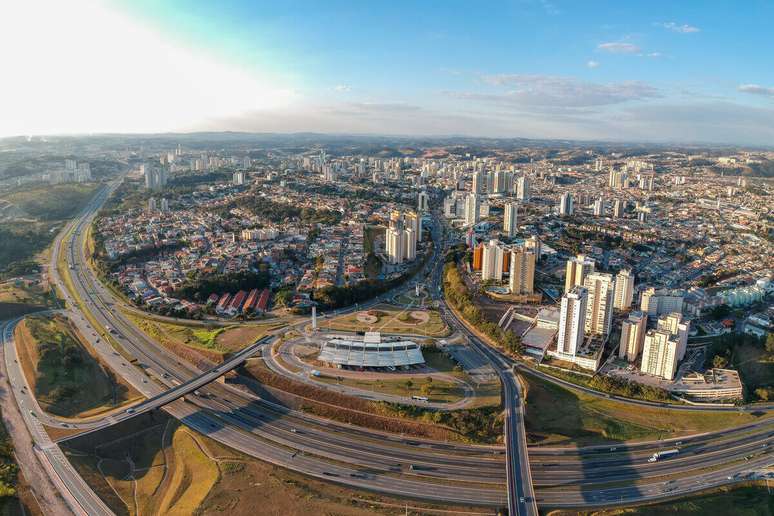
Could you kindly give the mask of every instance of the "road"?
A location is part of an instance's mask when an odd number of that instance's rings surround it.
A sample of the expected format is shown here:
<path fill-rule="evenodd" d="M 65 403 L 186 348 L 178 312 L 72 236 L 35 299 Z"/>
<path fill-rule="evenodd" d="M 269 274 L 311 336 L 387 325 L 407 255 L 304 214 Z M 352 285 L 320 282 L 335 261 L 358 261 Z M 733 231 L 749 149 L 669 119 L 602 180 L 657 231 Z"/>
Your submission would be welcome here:
<path fill-rule="evenodd" d="M 201 389 L 206 395 L 189 401 L 179 400 L 165 406 L 164 410 L 200 432 L 249 455 L 318 478 L 387 494 L 464 504 L 498 506 L 506 505 L 504 457 L 501 448 L 470 446 L 412 439 L 329 421 L 293 411 L 234 387 L 215 383 Z M 746 448 L 723 450 L 649 465 L 645 457 L 653 450 L 654 443 L 641 447 L 626 448 L 611 455 L 619 464 L 600 459 L 596 449 L 529 449 L 535 482 L 540 488 L 536 497 L 523 480 L 511 487 L 517 511 L 527 514 L 535 502 L 560 507 L 615 504 L 665 497 L 661 481 L 654 478 L 679 467 L 694 469 L 677 488 L 687 493 L 711 482 L 728 483 L 728 477 L 714 471 L 699 477 L 697 464 L 707 466 L 750 455 Z M 66 245 L 73 285 L 90 315 L 88 320 L 67 293 L 73 319 L 98 353 L 114 370 L 149 398 L 162 392 L 175 381 L 183 383 L 201 374 L 200 369 L 181 361 L 144 334 L 123 316 L 112 293 L 98 282 L 84 260 L 82 245 L 83 230 L 90 221 L 91 214 L 79 220 Z M 518 383 L 508 367 L 506 377 L 514 380 L 507 390 L 516 394 L 505 402 L 508 407 L 519 407 L 508 412 L 509 439 L 521 453 L 511 454 L 507 461 L 514 477 L 524 478 L 528 472 L 526 439 L 516 439 L 524 422 Z M 430 289 L 437 297 L 442 264 L 439 245 L 425 269 L 431 274 Z M 620 477 L 629 479 L 633 490 L 623 492 L 596 484 L 615 481 Z M 741 465 L 733 464 L 727 468 L 735 474 L 770 459 L 757 457 Z M 115 329 L 116 349 L 105 340 L 105 324 Z M 711 437 L 721 442 L 726 436 L 735 437 L 734 430 Z M 54 270 L 51 277 L 63 287 L 63 281 Z M 376 303 L 393 296 L 393 291 L 371 302 Z M 143 366 L 135 367 L 126 357 L 136 358 Z M 366 304 L 338 312 L 342 313 L 370 306 Z M 698 476 L 702 483 L 688 482 Z M 498 375 L 507 370 L 499 366 Z M 411 464 L 423 467 L 411 470 Z"/>

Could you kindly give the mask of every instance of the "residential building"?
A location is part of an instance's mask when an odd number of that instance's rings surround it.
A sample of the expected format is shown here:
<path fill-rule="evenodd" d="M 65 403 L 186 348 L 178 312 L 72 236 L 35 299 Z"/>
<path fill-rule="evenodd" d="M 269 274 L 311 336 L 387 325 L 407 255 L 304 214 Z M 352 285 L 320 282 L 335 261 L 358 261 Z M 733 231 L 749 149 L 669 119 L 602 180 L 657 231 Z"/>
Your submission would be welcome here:
<path fill-rule="evenodd" d="M 658 290 L 652 287 L 643 291 L 641 299 L 640 310 L 646 313 L 651 317 L 674 312 L 682 312 L 684 296 L 681 291 L 674 291 L 663 289 Z"/>
<path fill-rule="evenodd" d="M 571 291 L 566 293 L 562 298 L 560 312 L 559 330 L 557 344 L 557 352 L 561 355 L 565 355 L 574 356 L 583 343 L 584 337 L 585 318 L 587 313 L 586 306 L 588 298 L 586 288 L 579 286 L 575 286 Z"/>
<path fill-rule="evenodd" d="M 663 378 L 667 380 L 673 380 L 677 370 L 678 356 L 678 344 L 676 340 L 671 339 L 671 335 L 668 331 L 658 330 L 649 330 L 645 336 L 642 355 L 641 370 L 644 373 Z"/>
<path fill-rule="evenodd" d="M 582 254 L 578 254 L 577 257 L 569 259 L 566 266 L 565 289 L 565 293 L 570 291 L 575 286 L 583 285 L 584 281 L 586 275 L 594 271 L 595 267 L 594 261 Z"/>
<path fill-rule="evenodd" d="M 560 196 L 559 211 L 560 216 L 571 216 L 573 213 L 573 196 L 569 193 L 565 193 Z"/>
<path fill-rule="evenodd" d="M 483 248 L 482 265 L 482 281 L 491 280 L 501 281 L 503 272 L 503 262 L 504 250 L 501 246 L 499 241 L 493 239 Z"/>
<path fill-rule="evenodd" d="M 631 270 L 623 269 L 616 276 L 614 304 L 614 308 L 624 311 L 630 309 L 633 299 L 635 277 Z"/>
<path fill-rule="evenodd" d="M 510 266 L 509 289 L 512 294 L 534 294 L 535 254 L 523 248 L 512 249 L 510 256 Z"/>
<path fill-rule="evenodd" d="M 418 204 L 417 209 L 420 213 L 425 212 L 429 210 L 429 197 L 426 191 L 421 191 L 418 195 Z"/>
<path fill-rule="evenodd" d="M 588 292 L 586 305 L 587 311 L 585 322 L 585 333 L 595 335 L 609 335 L 612 325 L 613 305 L 613 297 L 615 286 L 615 279 L 610 273 L 592 272 L 584 278 L 584 286 Z"/>
<path fill-rule="evenodd" d="M 504 209 L 504 218 L 503 233 L 508 237 L 512 237 L 516 235 L 517 229 L 517 214 L 518 204 L 510 202 L 505 204 Z"/>
<path fill-rule="evenodd" d="M 478 195 L 471 193 L 467 195 L 465 202 L 465 224 L 470 226 L 478 223 L 480 214 L 480 205 Z"/>
<path fill-rule="evenodd" d="M 529 200 L 530 196 L 530 189 L 529 180 L 526 176 L 522 176 L 518 178 L 517 185 L 517 198 L 521 201 L 525 201 Z"/>
<path fill-rule="evenodd" d="M 628 319 L 622 322 L 621 334 L 619 348 L 619 358 L 625 358 L 630 362 L 634 362 L 642 351 L 646 332 L 647 320 L 647 315 L 638 311 L 630 313 Z"/>
<path fill-rule="evenodd" d="M 687 340 L 690 327 L 690 321 L 684 320 L 681 313 L 677 312 L 673 312 L 659 319 L 657 323 L 657 329 L 669 332 L 672 338 L 676 340 L 678 345 L 677 352 L 677 360 L 680 361 L 684 359 L 687 348 Z"/>

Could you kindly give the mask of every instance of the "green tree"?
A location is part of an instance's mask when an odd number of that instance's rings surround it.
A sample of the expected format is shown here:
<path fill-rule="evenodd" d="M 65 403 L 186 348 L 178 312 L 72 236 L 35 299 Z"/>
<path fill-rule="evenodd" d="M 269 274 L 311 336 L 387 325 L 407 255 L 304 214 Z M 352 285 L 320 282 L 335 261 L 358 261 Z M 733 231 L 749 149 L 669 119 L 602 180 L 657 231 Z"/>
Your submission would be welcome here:
<path fill-rule="evenodd" d="M 720 355 L 716 355 L 713 359 L 713 367 L 721 369 L 726 367 L 728 364 L 728 359 L 726 356 Z"/>

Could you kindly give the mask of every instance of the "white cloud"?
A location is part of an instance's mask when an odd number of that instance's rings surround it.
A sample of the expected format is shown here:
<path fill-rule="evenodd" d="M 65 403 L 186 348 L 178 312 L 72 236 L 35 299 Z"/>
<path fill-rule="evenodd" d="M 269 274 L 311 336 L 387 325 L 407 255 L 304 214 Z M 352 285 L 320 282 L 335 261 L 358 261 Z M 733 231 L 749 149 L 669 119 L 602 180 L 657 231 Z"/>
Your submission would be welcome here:
<path fill-rule="evenodd" d="M 449 93 L 453 97 L 496 103 L 524 108 L 576 109 L 617 104 L 630 101 L 658 98 L 662 94 L 655 88 L 639 81 L 629 81 L 606 84 L 587 82 L 570 77 L 520 74 L 483 75 L 481 79 L 487 84 L 511 88 L 507 92 L 499 94 L 479 93 Z"/>
<path fill-rule="evenodd" d="M 102 0 L 26 0 L 22 2 L 7 2 L 2 9 L 3 25 L 0 35 L 4 69 L 9 72 L 0 85 L 0 135 L 101 132 L 133 132 L 183 130 L 207 118 L 233 116 L 259 109 L 271 109 L 286 106 L 295 101 L 295 94 L 280 85 L 275 77 L 226 64 L 222 61 L 176 44 L 116 11 Z"/>
<path fill-rule="evenodd" d="M 597 61 L 593 60 L 589 60 L 586 64 L 587 67 L 593 69 L 598 68 L 600 65 L 601 64 Z"/>
<path fill-rule="evenodd" d="M 663 57 L 663 54 L 660 52 L 652 52 L 644 54 L 645 57 L 654 58 L 659 58 Z"/>
<path fill-rule="evenodd" d="M 334 86 L 334 91 L 339 92 L 350 92 L 353 88 L 349 85 L 341 84 Z"/>
<path fill-rule="evenodd" d="M 755 84 L 745 84 L 737 87 L 738 91 L 751 94 L 767 97 L 774 98 L 774 87 L 766 87 Z"/>
<path fill-rule="evenodd" d="M 616 54 L 637 54 L 641 52 L 640 47 L 636 45 L 631 43 L 621 42 L 607 42 L 598 44 L 596 49 L 603 51 Z"/>
<path fill-rule="evenodd" d="M 679 24 L 675 22 L 665 22 L 657 24 L 657 25 L 671 31 L 684 34 L 695 33 L 700 32 L 700 28 L 686 24 Z"/>

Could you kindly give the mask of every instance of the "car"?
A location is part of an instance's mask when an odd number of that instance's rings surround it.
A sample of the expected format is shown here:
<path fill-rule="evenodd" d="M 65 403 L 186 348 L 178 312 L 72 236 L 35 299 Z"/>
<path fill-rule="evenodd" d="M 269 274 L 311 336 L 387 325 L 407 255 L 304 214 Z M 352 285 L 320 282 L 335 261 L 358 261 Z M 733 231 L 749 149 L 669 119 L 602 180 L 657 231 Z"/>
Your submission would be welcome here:
<path fill-rule="evenodd" d="M 133 414 L 137 411 L 136 410 L 135 408 L 130 408 L 126 410 L 127 415 L 128 414 Z"/>
<path fill-rule="evenodd" d="M 525 497 L 520 497 L 519 500 L 520 503 L 525 503 L 526 499 L 525 501 Z"/>

